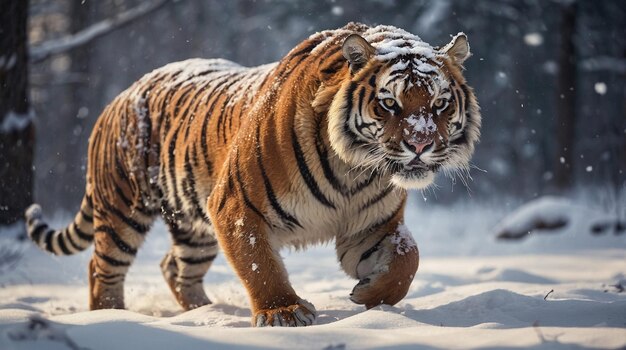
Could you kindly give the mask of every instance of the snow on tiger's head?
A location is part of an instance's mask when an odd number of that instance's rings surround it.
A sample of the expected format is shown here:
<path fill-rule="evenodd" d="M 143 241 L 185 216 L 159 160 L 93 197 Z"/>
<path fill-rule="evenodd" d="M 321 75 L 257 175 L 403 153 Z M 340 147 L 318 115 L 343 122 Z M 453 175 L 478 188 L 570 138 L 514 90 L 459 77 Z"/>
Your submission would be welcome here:
<path fill-rule="evenodd" d="M 470 55 L 467 37 L 462 33 L 456 34 L 448 44 L 440 48 L 435 48 L 424 42 L 420 38 L 401 29 L 389 26 L 379 26 L 344 36 L 342 48 L 343 55 L 349 64 L 349 76 L 342 83 L 331 104 L 329 111 L 329 134 L 332 147 L 342 159 L 352 165 L 376 169 L 391 176 L 391 181 L 397 186 L 404 188 L 424 188 L 432 183 L 435 173 L 441 170 L 461 172 L 468 170 L 470 159 L 480 135 L 480 115 L 476 98 L 462 75 L 462 64 Z"/>

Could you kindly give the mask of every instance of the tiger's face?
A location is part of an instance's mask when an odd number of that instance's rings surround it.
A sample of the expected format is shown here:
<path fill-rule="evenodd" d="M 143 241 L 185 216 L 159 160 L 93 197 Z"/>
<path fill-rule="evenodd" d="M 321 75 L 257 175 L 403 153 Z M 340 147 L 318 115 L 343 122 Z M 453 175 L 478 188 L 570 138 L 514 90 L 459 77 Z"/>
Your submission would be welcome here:
<path fill-rule="evenodd" d="M 461 73 L 463 61 L 470 56 L 467 40 L 464 34 L 459 34 L 447 45 L 440 49 L 432 48 L 415 36 L 395 28 L 393 34 L 365 33 L 365 38 L 355 34 L 351 35 L 344 41 L 343 52 L 350 65 L 350 79 L 344 82 L 334 98 L 329 111 L 329 133 L 331 145 L 342 159 L 353 166 L 372 168 L 391 176 L 392 183 L 403 188 L 425 188 L 433 182 L 434 176 L 439 170 L 462 171 L 468 169 L 475 142 L 479 139 L 480 117 L 477 103 L 471 89 L 467 86 Z"/>

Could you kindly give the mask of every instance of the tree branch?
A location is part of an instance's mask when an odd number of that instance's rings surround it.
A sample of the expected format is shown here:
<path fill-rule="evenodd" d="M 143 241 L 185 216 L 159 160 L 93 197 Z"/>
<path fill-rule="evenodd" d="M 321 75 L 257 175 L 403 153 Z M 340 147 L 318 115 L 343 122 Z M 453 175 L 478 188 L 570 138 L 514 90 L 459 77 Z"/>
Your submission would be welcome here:
<path fill-rule="evenodd" d="M 38 45 L 29 47 L 29 58 L 31 63 L 37 63 L 42 61 L 53 55 L 65 52 L 88 43 L 113 31 L 119 29 L 137 19 L 154 12 L 161 8 L 171 0 L 157 0 L 155 1 L 146 1 L 135 7 L 92 25 L 76 33 L 72 34 L 56 39 L 46 41 Z"/>
<path fill-rule="evenodd" d="M 583 70 L 588 71 L 603 71 L 614 72 L 620 74 L 626 74 L 626 60 L 615 57 L 605 56 L 597 56 L 599 57 L 594 57 L 583 60 L 580 64 Z"/>

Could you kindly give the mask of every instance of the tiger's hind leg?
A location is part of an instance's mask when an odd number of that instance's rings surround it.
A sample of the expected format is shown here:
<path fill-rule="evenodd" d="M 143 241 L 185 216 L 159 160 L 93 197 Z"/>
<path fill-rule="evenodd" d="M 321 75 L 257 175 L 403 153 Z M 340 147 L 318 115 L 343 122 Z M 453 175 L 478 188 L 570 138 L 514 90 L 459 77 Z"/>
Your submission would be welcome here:
<path fill-rule="evenodd" d="M 89 265 L 89 305 L 91 310 L 102 309 L 124 309 L 124 282 L 126 275 L 145 236 L 154 218 L 136 212 L 127 214 L 109 205 L 106 212 L 95 212 L 94 217 L 94 234 L 95 250 Z"/>
<path fill-rule="evenodd" d="M 169 228 L 173 241 L 173 245 L 162 261 L 161 266 L 162 273 L 177 301 L 187 311 L 211 303 L 204 290 L 202 282 L 204 276 L 210 267 L 218 252 L 218 246 L 210 222 L 206 221 L 199 225 L 192 226 L 179 220 L 175 220 L 166 218 L 166 222 Z"/>

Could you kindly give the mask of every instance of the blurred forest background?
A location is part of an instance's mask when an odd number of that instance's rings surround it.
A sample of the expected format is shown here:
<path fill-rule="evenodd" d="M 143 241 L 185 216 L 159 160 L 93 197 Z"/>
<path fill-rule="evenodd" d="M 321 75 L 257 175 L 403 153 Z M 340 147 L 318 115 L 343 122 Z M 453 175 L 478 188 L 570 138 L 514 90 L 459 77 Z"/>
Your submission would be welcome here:
<path fill-rule="evenodd" d="M 91 129 L 103 108 L 119 93 L 144 74 L 167 63 L 194 57 L 221 57 L 251 66 L 279 60 L 295 45 L 316 31 L 340 27 L 353 20 L 371 25 L 391 24 L 416 34 L 432 45 L 446 44 L 452 34 L 462 31 L 468 35 L 473 55 L 466 63 L 466 76 L 476 92 L 482 108 L 483 121 L 482 138 L 475 155 L 470 190 L 445 178 L 437 180 L 440 188 L 424 194 L 444 203 L 461 199 L 492 200 L 503 197 L 527 200 L 548 193 L 572 193 L 581 188 L 593 189 L 614 203 L 625 196 L 626 173 L 626 0 L 516 0 L 482 1 L 448 0 L 338 0 L 334 1 L 240 0 L 225 1 L 215 0 L 31 0 L 28 7 L 29 79 L 28 97 L 35 116 L 34 199 L 50 210 L 76 210 L 83 195 L 87 145 Z M 102 31 L 92 39 L 89 32 Z"/>

